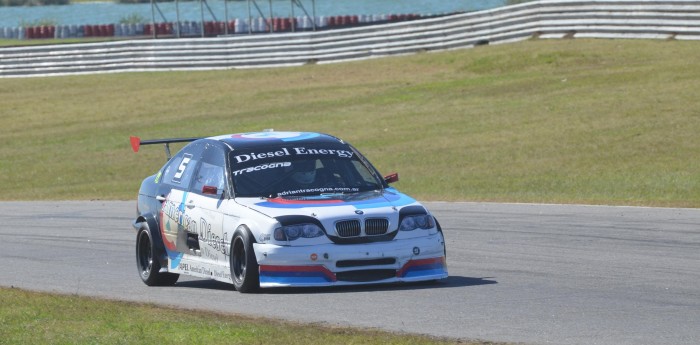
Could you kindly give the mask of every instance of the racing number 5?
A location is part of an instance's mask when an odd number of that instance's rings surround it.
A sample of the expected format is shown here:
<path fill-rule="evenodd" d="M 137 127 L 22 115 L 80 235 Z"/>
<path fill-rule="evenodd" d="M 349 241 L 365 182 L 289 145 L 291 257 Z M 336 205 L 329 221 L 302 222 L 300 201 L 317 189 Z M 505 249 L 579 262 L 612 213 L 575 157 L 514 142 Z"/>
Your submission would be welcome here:
<path fill-rule="evenodd" d="M 180 183 L 182 177 L 192 157 L 192 154 L 184 154 L 183 158 L 178 168 L 178 170 L 174 176 L 172 180 L 172 181 L 176 183 Z"/>

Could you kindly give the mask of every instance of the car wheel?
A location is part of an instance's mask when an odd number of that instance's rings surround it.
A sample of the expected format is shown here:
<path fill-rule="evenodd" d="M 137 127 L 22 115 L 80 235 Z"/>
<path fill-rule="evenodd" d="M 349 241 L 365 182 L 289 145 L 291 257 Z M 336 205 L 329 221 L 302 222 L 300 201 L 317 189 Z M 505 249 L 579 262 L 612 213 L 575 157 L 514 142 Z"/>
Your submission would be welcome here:
<path fill-rule="evenodd" d="M 232 241 L 231 248 L 231 261 L 230 263 L 232 280 L 236 290 L 242 293 L 256 292 L 259 288 L 259 267 L 253 249 L 253 241 L 247 228 L 241 226 L 236 232 Z"/>
<path fill-rule="evenodd" d="M 142 226 L 137 235 L 136 248 L 136 262 L 139 275 L 144 283 L 149 286 L 167 286 L 174 285 L 177 281 L 179 277 L 179 274 L 167 273 L 160 273 L 161 265 L 156 256 L 156 253 L 152 237 L 147 226 Z"/>

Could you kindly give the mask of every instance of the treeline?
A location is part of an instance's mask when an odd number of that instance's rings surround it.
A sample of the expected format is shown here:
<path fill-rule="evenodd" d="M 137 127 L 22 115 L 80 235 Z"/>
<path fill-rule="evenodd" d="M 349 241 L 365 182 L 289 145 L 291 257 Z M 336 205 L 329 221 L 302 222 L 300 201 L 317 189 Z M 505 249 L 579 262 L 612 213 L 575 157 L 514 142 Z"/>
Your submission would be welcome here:
<path fill-rule="evenodd" d="M 62 5 L 69 4 L 70 0 L 0 0 L 0 6 L 32 6 L 53 5 Z"/>

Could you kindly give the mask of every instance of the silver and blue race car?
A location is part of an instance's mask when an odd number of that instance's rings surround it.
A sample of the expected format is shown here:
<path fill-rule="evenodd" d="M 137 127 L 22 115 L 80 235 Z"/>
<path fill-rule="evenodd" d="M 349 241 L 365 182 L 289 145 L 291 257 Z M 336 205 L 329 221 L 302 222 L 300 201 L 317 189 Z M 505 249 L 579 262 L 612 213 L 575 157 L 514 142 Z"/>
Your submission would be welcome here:
<path fill-rule="evenodd" d="M 431 213 L 417 201 L 388 185 L 398 180 L 397 173 L 384 177 L 351 145 L 333 136 L 319 133 L 263 131 L 201 138 L 182 138 L 147 140 L 131 137 L 132 148 L 137 153 L 141 145 L 164 143 L 169 160 L 160 170 L 143 181 L 138 195 L 137 216 L 133 223 L 136 232 L 136 259 L 139 276 L 148 286 L 176 284 L 180 274 L 232 283 L 238 291 L 245 293 L 273 287 L 309 287 L 441 280 L 447 277 L 445 241 L 440 225 Z M 190 142 L 171 158 L 169 143 Z"/>

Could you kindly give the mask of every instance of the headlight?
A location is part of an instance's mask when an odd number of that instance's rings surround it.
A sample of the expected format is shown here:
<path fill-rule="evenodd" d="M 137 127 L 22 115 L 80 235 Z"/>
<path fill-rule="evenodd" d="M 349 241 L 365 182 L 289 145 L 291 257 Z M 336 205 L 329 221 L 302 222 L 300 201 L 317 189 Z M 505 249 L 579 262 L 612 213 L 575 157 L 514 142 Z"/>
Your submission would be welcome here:
<path fill-rule="evenodd" d="M 314 224 L 298 224 L 296 225 L 282 226 L 282 227 L 275 229 L 274 236 L 275 240 L 280 241 L 292 241 L 297 239 L 301 237 L 306 238 L 311 238 L 318 237 L 324 235 L 324 234 L 321 228 Z"/>
<path fill-rule="evenodd" d="M 417 229 L 425 229 L 425 230 L 434 228 L 435 226 L 434 218 L 430 215 L 412 215 L 404 217 L 401 223 L 399 229 L 401 231 L 411 231 Z"/>

